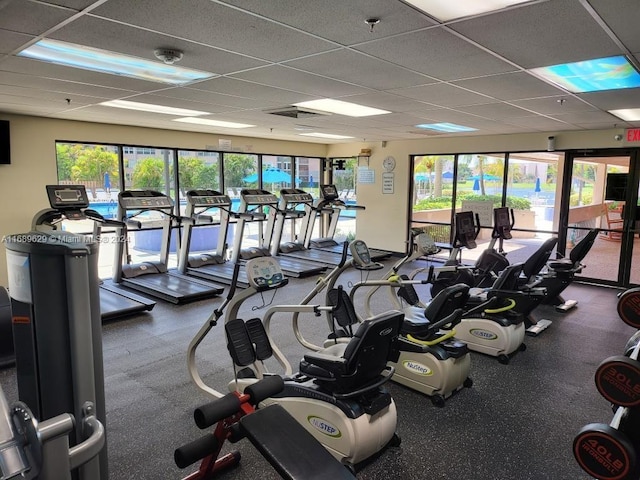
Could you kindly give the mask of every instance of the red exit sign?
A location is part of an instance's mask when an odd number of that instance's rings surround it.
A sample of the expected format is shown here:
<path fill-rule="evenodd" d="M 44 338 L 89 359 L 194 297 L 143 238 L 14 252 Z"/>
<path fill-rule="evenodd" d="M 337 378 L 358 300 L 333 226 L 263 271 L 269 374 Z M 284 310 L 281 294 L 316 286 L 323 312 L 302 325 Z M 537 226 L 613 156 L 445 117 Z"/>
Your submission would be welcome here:
<path fill-rule="evenodd" d="M 626 129 L 625 134 L 625 138 L 627 142 L 640 142 L 640 128 L 633 128 L 631 129 Z"/>

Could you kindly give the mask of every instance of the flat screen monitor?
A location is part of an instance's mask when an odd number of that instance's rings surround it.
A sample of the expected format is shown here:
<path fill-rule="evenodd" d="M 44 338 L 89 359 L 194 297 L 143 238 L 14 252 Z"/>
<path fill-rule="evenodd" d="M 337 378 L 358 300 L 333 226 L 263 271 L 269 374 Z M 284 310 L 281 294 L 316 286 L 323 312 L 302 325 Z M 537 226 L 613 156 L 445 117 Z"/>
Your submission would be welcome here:
<path fill-rule="evenodd" d="M 496 228 L 508 228 L 511 226 L 509 214 L 509 207 L 499 207 L 494 209 L 494 224 Z"/>
<path fill-rule="evenodd" d="M 9 121 L 0 120 L 0 164 L 11 164 L 10 149 L 10 126 Z"/>
<path fill-rule="evenodd" d="M 466 212 L 460 212 L 456 214 L 456 229 L 459 235 L 466 235 L 474 232 L 474 217 L 473 212 L 470 211 Z"/>
<path fill-rule="evenodd" d="M 626 173 L 608 173 L 606 179 L 605 200 L 620 201 L 625 201 L 627 192 L 628 174 Z"/>

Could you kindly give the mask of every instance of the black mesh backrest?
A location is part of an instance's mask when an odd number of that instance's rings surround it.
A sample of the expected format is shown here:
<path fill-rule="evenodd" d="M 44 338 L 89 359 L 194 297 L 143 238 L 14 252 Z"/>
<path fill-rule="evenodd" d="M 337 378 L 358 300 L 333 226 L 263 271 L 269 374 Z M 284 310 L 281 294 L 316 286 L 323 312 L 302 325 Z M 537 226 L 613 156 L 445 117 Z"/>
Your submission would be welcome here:
<path fill-rule="evenodd" d="M 254 348 L 245 323 L 242 319 L 233 319 L 225 324 L 225 331 L 227 339 L 227 347 L 232 358 L 235 364 L 239 366 L 246 366 L 256 362 L 256 356 Z"/>
<path fill-rule="evenodd" d="M 518 290 L 519 282 L 518 280 L 523 270 L 524 263 L 517 263 L 512 265 L 511 265 L 503 270 L 493 284 L 492 289 L 497 290 L 511 290 L 513 291 Z"/>
<path fill-rule="evenodd" d="M 598 230 L 590 230 L 584 238 L 575 245 L 571 252 L 569 257 L 573 265 L 575 266 L 581 262 L 585 257 L 591 248 L 598 234 Z"/>
<path fill-rule="evenodd" d="M 271 357 L 273 353 L 273 350 L 261 319 L 257 318 L 252 318 L 254 319 L 247 320 L 245 324 L 251 341 L 255 350 L 256 359 L 263 361 Z"/>
<path fill-rule="evenodd" d="M 385 369 L 387 362 L 390 357 L 404 317 L 404 313 L 397 311 L 391 311 L 376 316 L 371 319 L 361 323 L 359 327 L 344 351 L 343 357 L 346 361 L 347 371 L 346 375 L 350 376 L 353 385 L 358 385 L 375 378 Z"/>
<path fill-rule="evenodd" d="M 530 278 L 539 273 L 546 264 L 550 257 L 552 252 L 556 246 L 558 241 L 557 237 L 553 237 L 548 239 L 540 246 L 538 250 L 531 255 L 525 262 L 523 266 L 523 273 L 526 278 Z"/>
<path fill-rule="evenodd" d="M 397 295 L 406 302 L 410 305 L 414 306 L 419 303 L 419 297 L 413 285 L 409 284 L 406 284 L 398 288 Z M 404 274 L 399 276 L 403 280 L 409 280 L 409 277 Z"/>
<path fill-rule="evenodd" d="M 332 313 L 332 317 L 337 324 L 342 327 L 348 327 L 357 324 L 359 321 L 352 302 L 349 296 L 340 285 L 338 288 L 332 289 L 327 294 L 328 301 L 330 305 L 336 307 Z"/>
<path fill-rule="evenodd" d="M 452 314 L 456 309 L 463 308 L 469 298 L 469 286 L 464 284 L 456 284 L 443 289 L 434 297 L 425 310 L 425 316 L 430 323 L 434 323 Z"/>

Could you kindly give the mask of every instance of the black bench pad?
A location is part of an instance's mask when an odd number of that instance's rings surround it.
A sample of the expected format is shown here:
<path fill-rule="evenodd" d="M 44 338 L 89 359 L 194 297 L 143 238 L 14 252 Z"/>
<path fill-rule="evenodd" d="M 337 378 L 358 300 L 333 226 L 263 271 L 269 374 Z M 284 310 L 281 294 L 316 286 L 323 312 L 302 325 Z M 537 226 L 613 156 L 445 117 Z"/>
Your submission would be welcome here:
<path fill-rule="evenodd" d="M 240 422 L 241 430 L 264 457 L 284 479 L 311 480 L 338 480 L 355 479 L 351 472 L 336 459 L 280 405 L 275 404 L 257 410 L 253 413 L 241 418 Z"/>

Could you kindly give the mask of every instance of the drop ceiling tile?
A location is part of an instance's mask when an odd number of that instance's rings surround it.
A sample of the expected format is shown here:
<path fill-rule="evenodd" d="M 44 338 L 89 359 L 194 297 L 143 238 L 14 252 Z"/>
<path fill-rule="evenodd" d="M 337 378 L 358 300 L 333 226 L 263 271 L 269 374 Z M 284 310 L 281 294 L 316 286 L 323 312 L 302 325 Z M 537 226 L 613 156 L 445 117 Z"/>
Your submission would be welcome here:
<path fill-rule="evenodd" d="M 410 33 L 361 45 L 354 48 L 374 56 L 441 80 L 452 80 L 513 71 L 517 69 L 516 68 L 458 37 L 440 28 L 434 28 L 426 30 Z"/>
<path fill-rule="evenodd" d="M 530 116 L 533 114 L 532 113 L 523 109 L 503 103 L 491 103 L 493 104 L 475 105 L 473 106 L 457 107 L 458 110 L 472 114 L 499 121 L 508 118 L 514 118 Z"/>
<path fill-rule="evenodd" d="M 188 39 L 234 52 L 276 62 L 329 50 L 336 47 L 333 44 L 292 29 L 281 27 L 274 23 L 212 1 L 184 0 L 178 2 L 172 0 L 111 0 L 92 11 L 93 14 L 147 28 L 162 33 Z M 151 16 L 149 12 L 162 12 Z"/>
<path fill-rule="evenodd" d="M 236 110 L 232 107 L 198 102 L 158 95 L 159 94 L 139 94 L 134 96 L 128 97 L 125 99 L 128 101 L 138 102 L 171 107 L 188 109 L 208 112 L 210 113 L 230 111 Z M 114 109 L 118 111 L 123 109 Z"/>
<path fill-rule="evenodd" d="M 588 112 L 572 113 L 558 115 L 553 115 L 554 118 L 569 123 L 576 124 L 581 123 L 579 124 L 597 123 L 601 124 L 610 122 L 611 125 L 618 123 L 620 123 L 620 119 L 606 112 L 596 111 L 592 111 Z"/>
<path fill-rule="evenodd" d="M 92 96 L 104 99 L 102 100 L 120 98 L 131 95 L 137 92 L 125 90 L 61 80 L 57 80 L 31 75 L 0 71 L 0 92 L 7 86 L 14 86 L 31 88 L 53 92 L 58 92 L 66 94 L 85 96 Z"/>
<path fill-rule="evenodd" d="M 342 97 L 339 99 L 346 101 L 368 106 L 387 110 L 395 112 L 407 112 L 417 110 L 439 109 L 440 107 L 413 99 L 390 93 L 381 93 L 372 93 Z"/>
<path fill-rule="evenodd" d="M 349 95 L 367 93 L 371 91 L 366 88 L 304 72 L 281 66 L 269 66 L 231 75 L 232 78 L 238 78 L 273 87 L 286 89 L 320 97 L 334 98 Z"/>
<path fill-rule="evenodd" d="M 98 103 L 105 101 L 104 98 L 80 95 L 70 95 L 66 93 L 52 91 L 19 86 L 14 86 L 0 85 L 0 92 L 4 95 L 9 95 L 19 97 L 23 97 L 26 99 L 37 99 L 46 100 L 58 105 L 62 108 L 66 108 L 70 105 L 86 105 Z M 68 98 L 71 102 L 66 102 Z"/>
<path fill-rule="evenodd" d="M 89 6 L 95 3 L 96 0 L 41 0 L 42 3 L 44 3 L 61 6 L 73 9 L 79 11 L 83 10 Z"/>
<path fill-rule="evenodd" d="M 154 93 L 160 96 L 203 103 L 204 104 L 211 104 L 230 109 L 249 109 L 273 107 L 279 105 L 276 101 L 260 100 L 219 94 L 202 90 L 198 90 L 182 87 L 184 88 L 172 88 Z"/>
<path fill-rule="evenodd" d="M 640 4 L 635 0 L 617 0 L 613 2 L 610 0 L 589 0 L 591 5 L 602 18 L 608 26 L 625 45 L 630 51 L 640 51 L 640 35 L 638 35 L 638 19 L 640 16 Z"/>
<path fill-rule="evenodd" d="M 0 29 L 10 30 L 14 32 L 35 35 L 41 34 L 63 21 L 71 17 L 75 12 L 38 3 L 21 0 L 17 1 L 2 2 L 5 4 L 0 6 Z"/>
<path fill-rule="evenodd" d="M 560 95 L 555 96 L 512 101 L 509 103 L 541 114 L 559 114 L 598 110 L 596 108 L 583 101 L 576 97 L 569 95 Z"/>
<path fill-rule="evenodd" d="M 386 0 L 324 0 L 307 3 L 303 8 L 292 8 L 291 0 L 223 0 L 223 2 L 245 9 L 313 34 L 346 45 L 368 41 L 431 26 L 436 23 L 423 15 L 416 14 L 414 9 L 401 2 L 390 2 Z M 365 20 L 369 18 L 377 18 L 381 20 L 371 32 Z"/>
<path fill-rule="evenodd" d="M 531 116 L 527 117 L 523 117 L 504 120 L 508 123 L 541 131 L 559 131 L 571 129 L 571 122 L 567 122 L 546 117 L 540 116 Z"/>
<path fill-rule="evenodd" d="M 453 85 L 439 83 L 437 84 L 425 85 L 421 86 L 390 90 L 391 93 L 418 100 L 434 105 L 440 106 L 455 107 L 465 105 L 471 105 L 489 103 L 496 101 L 489 97 L 471 92 Z"/>
<path fill-rule="evenodd" d="M 32 35 L 23 34 L 6 30 L 0 29 L 0 54 L 8 54 L 22 46 L 36 37 Z"/>
<path fill-rule="evenodd" d="M 451 28 L 506 58 L 525 68 L 547 66 L 620 54 L 620 50 L 580 4 L 577 0 L 553 0 L 529 5 L 452 24 Z"/>
<path fill-rule="evenodd" d="M 223 77 L 218 77 L 213 79 L 191 84 L 188 88 L 232 96 L 236 96 L 264 101 L 269 101 L 284 105 L 287 105 L 317 98 L 316 96 L 308 95 L 279 88 L 272 87 L 250 82 L 235 78 Z"/>
<path fill-rule="evenodd" d="M 629 108 L 640 108 L 640 88 L 633 88 L 635 89 L 613 90 L 598 92 L 578 94 L 577 96 L 587 102 L 603 110 L 607 110 Z"/>
<path fill-rule="evenodd" d="M 320 54 L 289 62 L 285 62 L 285 65 L 298 69 L 340 80 L 362 85 L 366 87 L 382 90 L 419 85 L 429 82 L 429 78 L 400 67 L 387 63 L 352 50 L 342 49 L 341 50 Z"/>
<path fill-rule="evenodd" d="M 76 82 L 104 87 L 116 88 L 139 92 L 145 92 L 159 89 L 166 88 L 165 84 L 136 79 L 117 75 L 112 75 L 58 65 L 46 62 L 24 58 L 15 57 L 11 57 L 0 63 L 0 72 L 10 72 L 31 75 L 46 78 Z"/>
<path fill-rule="evenodd" d="M 516 100 L 564 94 L 565 92 L 544 82 L 529 74 L 524 72 L 514 72 L 505 74 L 495 75 L 471 79 L 451 82 L 461 87 L 502 100 Z"/>
<path fill-rule="evenodd" d="M 415 115 L 420 117 L 421 121 L 417 123 L 425 124 L 445 122 L 454 123 L 459 125 L 475 127 L 475 125 L 481 124 L 485 119 L 478 117 L 478 116 L 455 110 L 447 109 L 442 109 L 438 110 L 434 110 L 422 112 L 414 112 Z"/>
<path fill-rule="evenodd" d="M 184 51 L 184 56 L 178 65 L 182 67 L 197 69 L 213 73 L 223 74 L 260 66 L 266 63 L 261 61 L 222 50 L 134 27 L 94 17 L 85 16 L 53 33 L 50 38 L 134 56 L 160 62 L 154 55 L 154 50 L 158 48 L 174 48 Z"/>

